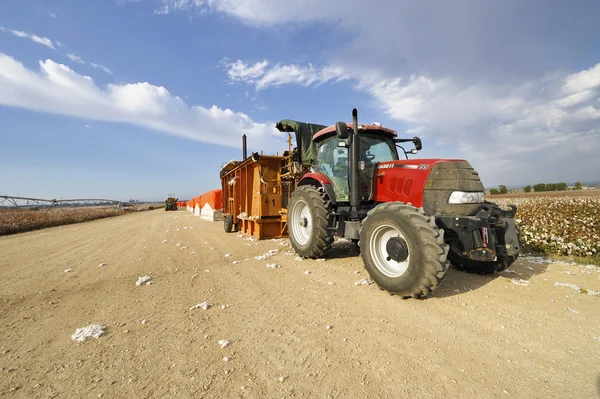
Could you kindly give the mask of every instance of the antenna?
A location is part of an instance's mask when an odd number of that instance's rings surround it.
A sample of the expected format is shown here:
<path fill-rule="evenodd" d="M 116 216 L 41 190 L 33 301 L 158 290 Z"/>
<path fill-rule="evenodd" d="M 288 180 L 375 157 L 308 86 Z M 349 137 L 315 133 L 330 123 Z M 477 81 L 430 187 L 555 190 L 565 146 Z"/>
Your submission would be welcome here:
<path fill-rule="evenodd" d="M 358 109 L 358 110 L 363 117 L 367 120 L 368 124 L 372 124 L 371 123 L 364 113 L 364 112 L 361 111 L 361 109 Z"/>

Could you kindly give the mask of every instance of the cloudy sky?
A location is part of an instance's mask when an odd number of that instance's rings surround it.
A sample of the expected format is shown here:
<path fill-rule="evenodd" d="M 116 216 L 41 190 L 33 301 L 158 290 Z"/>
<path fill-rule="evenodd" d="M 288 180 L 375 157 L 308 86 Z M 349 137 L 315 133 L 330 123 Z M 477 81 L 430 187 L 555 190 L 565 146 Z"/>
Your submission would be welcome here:
<path fill-rule="evenodd" d="M 245 132 L 251 149 L 273 153 L 284 149 L 284 139 L 273 127 L 274 122 L 287 118 L 329 125 L 350 118 L 351 108 L 358 107 L 361 122 L 380 122 L 406 136 L 420 135 L 425 147 L 418 157 L 465 158 L 479 171 L 486 186 L 600 180 L 600 3 L 596 1 L 427 0 L 423 1 L 363 0 L 23 0 L 2 2 L 0 12 L 0 194 L 57 198 L 86 197 L 161 199 L 173 191 L 182 199 L 219 187 L 218 173 L 221 163 L 241 157 L 240 138 Z"/>

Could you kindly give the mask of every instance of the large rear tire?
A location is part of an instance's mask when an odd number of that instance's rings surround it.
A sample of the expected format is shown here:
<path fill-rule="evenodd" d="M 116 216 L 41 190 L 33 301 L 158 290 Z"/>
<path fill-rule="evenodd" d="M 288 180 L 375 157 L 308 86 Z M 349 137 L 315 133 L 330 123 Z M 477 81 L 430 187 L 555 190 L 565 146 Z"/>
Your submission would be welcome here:
<path fill-rule="evenodd" d="M 362 225 L 360 236 L 361 257 L 370 276 L 380 287 L 391 293 L 400 295 L 404 298 L 412 297 L 416 298 L 426 296 L 438 287 L 444 278 L 449 266 L 447 259 L 449 247 L 445 244 L 443 239 L 444 231 L 438 228 L 433 217 L 426 215 L 422 208 L 416 208 L 411 205 L 398 202 L 379 204 L 369 212 Z"/>
<path fill-rule="evenodd" d="M 333 241 L 333 236 L 327 229 L 328 219 L 328 215 L 330 211 L 330 203 L 325 193 L 321 192 L 314 186 L 299 186 L 292 194 L 289 205 L 288 220 L 288 233 L 293 248 L 302 258 L 317 258 L 323 256 L 330 248 Z"/>

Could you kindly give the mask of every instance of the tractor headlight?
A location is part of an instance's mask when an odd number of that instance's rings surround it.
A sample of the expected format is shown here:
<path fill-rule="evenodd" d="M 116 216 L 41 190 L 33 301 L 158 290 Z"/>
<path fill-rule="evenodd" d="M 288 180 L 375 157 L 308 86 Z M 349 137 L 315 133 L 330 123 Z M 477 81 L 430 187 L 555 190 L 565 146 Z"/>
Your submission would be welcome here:
<path fill-rule="evenodd" d="M 468 204 L 481 203 L 485 202 L 485 192 L 470 192 L 454 191 L 450 196 L 448 202 L 450 204 Z"/>

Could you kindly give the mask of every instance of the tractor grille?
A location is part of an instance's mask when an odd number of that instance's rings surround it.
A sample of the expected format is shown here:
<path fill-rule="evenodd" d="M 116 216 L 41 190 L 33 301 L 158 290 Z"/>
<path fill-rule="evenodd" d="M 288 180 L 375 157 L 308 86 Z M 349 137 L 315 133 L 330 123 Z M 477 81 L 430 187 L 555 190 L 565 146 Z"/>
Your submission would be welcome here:
<path fill-rule="evenodd" d="M 433 166 L 426 182 L 423 195 L 424 207 L 425 212 L 431 215 L 456 215 L 473 216 L 478 210 L 481 204 L 449 205 L 448 200 L 451 193 L 455 191 L 476 192 L 483 192 L 484 188 L 478 174 L 468 162 L 464 161 L 447 161 L 449 162 L 438 163 Z"/>

